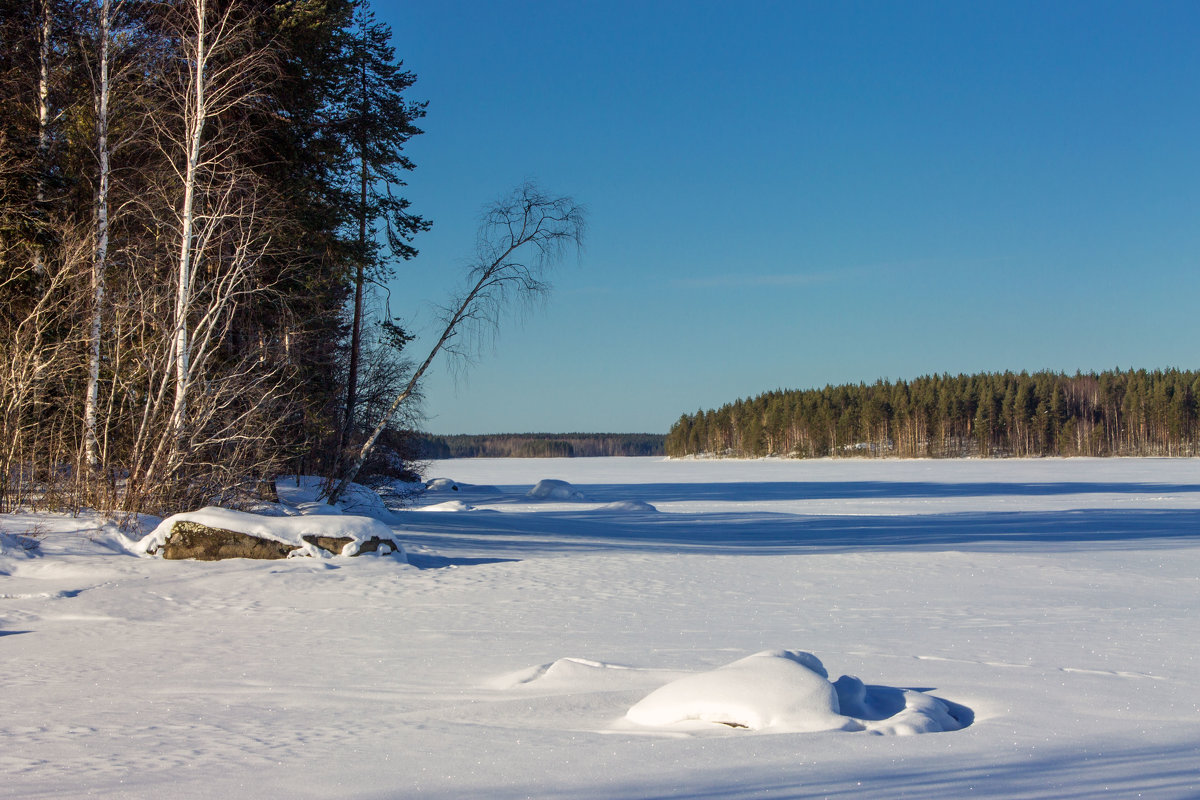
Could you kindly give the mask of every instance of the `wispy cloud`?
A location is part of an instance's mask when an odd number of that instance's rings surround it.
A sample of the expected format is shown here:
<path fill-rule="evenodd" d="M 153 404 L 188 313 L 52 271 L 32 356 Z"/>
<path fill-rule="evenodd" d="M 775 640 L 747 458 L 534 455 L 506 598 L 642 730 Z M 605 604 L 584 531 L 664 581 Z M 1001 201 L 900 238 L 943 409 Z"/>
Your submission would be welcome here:
<path fill-rule="evenodd" d="M 720 275 L 678 279 L 672 281 L 673 288 L 688 289 L 738 288 L 774 288 L 801 287 L 834 282 L 848 278 L 848 273 L 830 271 L 815 273 L 772 274 L 757 274 L 731 273 Z"/>

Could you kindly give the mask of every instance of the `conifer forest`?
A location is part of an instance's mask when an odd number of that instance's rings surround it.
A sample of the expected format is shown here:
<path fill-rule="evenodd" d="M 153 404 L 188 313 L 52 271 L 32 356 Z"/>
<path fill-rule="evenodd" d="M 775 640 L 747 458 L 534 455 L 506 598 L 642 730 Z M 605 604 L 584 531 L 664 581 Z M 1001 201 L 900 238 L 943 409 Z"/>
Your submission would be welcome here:
<path fill-rule="evenodd" d="M 1171 370 L 1115 370 L 1098 373 L 1067 375 L 1050 372 L 925 376 L 918 379 L 842 385 L 806 390 L 777 390 L 678 418 L 666 439 L 668 455 L 777 456 L 793 457 L 862 456 L 874 457 L 1195 456 L 1200 449 L 1200 372 Z"/>
<path fill-rule="evenodd" d="M 574 433 L 560 434 L 526 434 L 452 435 L 423 435 L 418 438 L 419 451 L 424 458 L 437 459 L 460 458 L 559 458 L 582 457 L 647 457 L 665 455 L 663 434 Z"/>

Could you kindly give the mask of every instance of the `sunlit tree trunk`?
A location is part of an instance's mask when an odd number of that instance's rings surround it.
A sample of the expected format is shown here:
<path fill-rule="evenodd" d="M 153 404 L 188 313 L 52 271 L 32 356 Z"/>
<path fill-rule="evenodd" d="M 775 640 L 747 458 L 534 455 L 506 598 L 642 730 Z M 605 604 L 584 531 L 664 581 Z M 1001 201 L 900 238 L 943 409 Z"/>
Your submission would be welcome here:
<path fill-rule="evenodd" d="M 46 199 L 47 177 L 49 171 L 50 115 L 50 72 L 51 42 L 53 13 L 50 0 L 41 0 L 41 21 L 39 33 L 39 72 L 37 96 L 37 118 L 38 122 L 36 197 L 36 205 L 40 212 L 45 208 Z M 45 271 L 45 255 L 43 247 L 40 243 L 33 248 L 33 264 L 36 273 L 41 274 Z"/>
<path fill-rule="evenodd" d="M 109 78 L 109 45 L 112 5 L 111 0 L 103 0 L 100 10 L 99 36 L 100 40 L 99 64 L 100 70 L 97 104 L 97 149 L 99 168 L 96 208 L 96 245 L 92 268 L 93 303 L 89 333 L 88 368 L 84 410 L 84 435 L 85 457 L 88 468 L 94 473 L 100 469 L 101 463 L 98 444 L 97 419 L 102 319 L 106 288 L 105 279 L 109 240 L 109 217 L 108 196 L 110 175 L 108 138 Z"/>
<path fill-rule="evenodd" d="M 200 160 L 202 138 L 208 115 L 206 102 L 207 32 L 207 0 L 193 0 L 192 7 L 195 13 L 194 55 L 190 62 L 190 76 L 189 96 L 185 120 L 187 128 L 187 149 L 183 188 L 175 309 L 174 357 L 175 393 L 170 427 L 175 437 L 181 439 L 186 417 L 189 383 L 188 313 L 190 309 L 192 252 L 195 218 L 195 202 L 197 171 Z"/>

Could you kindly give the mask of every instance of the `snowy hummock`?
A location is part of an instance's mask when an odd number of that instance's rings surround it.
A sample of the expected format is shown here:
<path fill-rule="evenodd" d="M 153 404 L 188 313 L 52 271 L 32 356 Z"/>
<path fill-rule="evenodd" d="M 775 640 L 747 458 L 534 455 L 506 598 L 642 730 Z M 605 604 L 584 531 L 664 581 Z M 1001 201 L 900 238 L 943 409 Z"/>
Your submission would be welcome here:
<path fill-rule="evenodd" d="M 460 512 L 472 510 L 472 506 L 460 500 L 451 500 L 440 503 L 423 506 L 421 511 L 432 512 Z"/>
<path fill-rule="evenodd" d="M 880 703 L 872 698 L 887 693 L 904 697 L 921 693 L 877 687 L 868 690 L 856 677 L 844 676 L 832 684 L 822 663 L 810 652 L 768 649 L 714 670 L 680 678 L 652 692 L 628 711 L 626 718 L 639 725 L 655 727 L 690 726 L 694 723 L 707 723 L 758 731 L 801 732 L 837 730 L 903 734 L 959 730 L 962 726 L 936 698 L 922 695 L 889 710 L 883 718 L 901 717 L 881 725 L 878 721 Z"/>
<path fill-rule="evenodd" d="M 335 507 L 324 500 L 327 480 L 317 476 L 297 476 L 283 476 L 277 479 L 276 488 L 284 512 L 289 514 L 318 515 L 337 515 L 346 514 L 371 517 L 388 522 L 395 521 L 394 515 L 384 505 L 379 495 L 368 487 L 357 483 L 349 484 Z"/>
<path fill-rule="evenodd" d="M 584 494 L 566 481 L 557 479 L 541 479 L 527 494 L 528 498 L 570 501 L 580 501 L 585 499 Z"/>
<path fill-rule="evenodd" d="M 292 545 L 297 549 L 290 554 L 319 557 L 326 555 L 325 551 L 304 540 L 304 536 L 348 537 L 353 540 L 342 548 L 341 555 L 355 555 L 361 544 L 374 538 L 393 540 L 393 531 L 386 525 L 370 516 L 334 515 L 267 516 L 216 507 L 206 507 L 196 511 L 172 515 L 164 519 L 154 530 L 139 541 L 135 549 L 142 554 L 153 553 L 165 544 L 176 522 L 187 521 Z"/>
<path fill-rule="evenodd" d="M 820 662 L 810 653 L 780 650 L 760 652 L 711 671 L 681 678 L 656 690 L 631 708 L 626 715 L 629 720 L 642 725 L 660 727 L 696 721 L 757 730 L 772 728 L 796 732 L 846 729 L 851 720 L 840 715 L 837 694 Z"/>
<path fill-rule="evenodd" d="M 596 510 L 602 512 L 648 513 L 656 513 L 657 509 L 652 505 L 643 501 L 635 500 L 623 500 L 601 505 Z"/>

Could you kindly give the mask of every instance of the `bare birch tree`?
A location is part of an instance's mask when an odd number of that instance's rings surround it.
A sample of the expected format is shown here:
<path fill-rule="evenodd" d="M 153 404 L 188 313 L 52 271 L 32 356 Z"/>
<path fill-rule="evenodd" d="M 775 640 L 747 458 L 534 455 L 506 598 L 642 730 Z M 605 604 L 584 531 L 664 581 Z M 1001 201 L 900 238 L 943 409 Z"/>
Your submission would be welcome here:
<path fill-rule="evenodd" d="M 255 135 L 241 123 L 272 75 L 268 51 L 252 42 L 246 6 L 238 1 L 216 6 L 208 0 L 179 0 L 166 14 L 166 34 L 178 41 L 183 64 L 178 93 L 167 100 L 177 108 L 173 115 L 152 111 L 151 122 L 168 170 L 144 203 L 143 215 L 155 219 L 162 208 L 173 208 L 161 227 L 174 232 L 171 308 L 164 308 L 162 294 L 152 282 L 136 285 L 143 309 L 157 309 L 149 322 L 136 325 L 150 347 L 140 356 L 147 384 L 131 451 L 131 483 L 123 503 L 128 510 L 141 505 L 154 487 L 176 485 L 189 456 L 202 445 L 211 449 L 227 439 L 213 428 L 235 385 L 240 393 L 252 398 L 264 379 L 279 377 L 275 370 L 259 368 L 257 377 L 249 377 L 256 356 L 242 354 L 230 360 L 222 355 L 239 308 L 252 292 L 271 293 L 259 280 L 258 264 L 271 244 L 272 215 L 266 189 L 242 159 L 242 149 Z M 153 342 L 157 314 L 170 321 L 169 336 L 157 347 Z M 203 461 L 211 453 L 196 453 Z"/>
<path fill-rule="evenodd" d="M 556 265 L 572 247 L 578 252 L 582 247 L 585 225 L 585 210 L 569 197 L 550 197 L 531 183 L 527 183 L 486 209 L 478 232 L 475 260 L 467 275 L 468 289 L 447 307 L 442 332 L 427 356 L 378 421 L 353 462 L 329 492 L 328 502 L 335 503 L 355 479 L 379 437 L 395 414 L 416 393 L 420 381 L 440 352 L 445 351 L 466 355 L 474 347 L 454 345 L 462 336 L 497 329 L 501 313 L 513 300 L 533 298 L 547 293 L 550 287 L 544 280 L 547 270 Z"/>
<path fill-rule="evenodd" d="M 97 432 L 97 411 L 99 400 L 99 386 L 102 318 L 106 289 L 106 271 L 108 266 L 110 157 L 109 136 L 110 64 L 110 45 L 113 8 L 112 0 L 101 0 L 98 29 L 99 46 L 98 61 L 99 76 L 96 91 L 96 142 L 98 169 L 95 209 L 96 238 L 92 269 L 92 306 L 89 330 L 88 367 L 83 417 L 85 461 L 88 470 L 94 474 L 100 472 L 99 438 Z"/>
<path fill-rule="evenodd" d="M 51 43 L 53 15 L 51 0 L 41 0 L 40 6 L 39 47 L 38 67 L 39 71 L 37 94 L 37 150 L 38 170 L 36 182 L 36 208 L 40 210 L 46 206 L 46 180 L 49 169 L 50 115 L 50 65 L 52 49 Z M 41 246 L 34 248 L 33 261 L 35 272 L 41 274 L 44 270 L 45 253 Z"/>
<path fill-rule="evenodd" d="M 70 458 L 61 440 L 50 437 L 43 428 L 45 413 L 75 367 L 74 355 L 82 342 L 76 274 L 78 265 L 86 262 L 86 237 L 71 229 L 64 229 L 54 258 L 16 266 L 0 275 L 0 295 L 9 298 L 0 315 L 0 510 L 10 510 L 29 498 L 35 474 L 52 475 L 60 458 Z M 36 284 L 35 293 L 26 288 Z M 53 480 L 45 478 L 43 485 Z"/>

